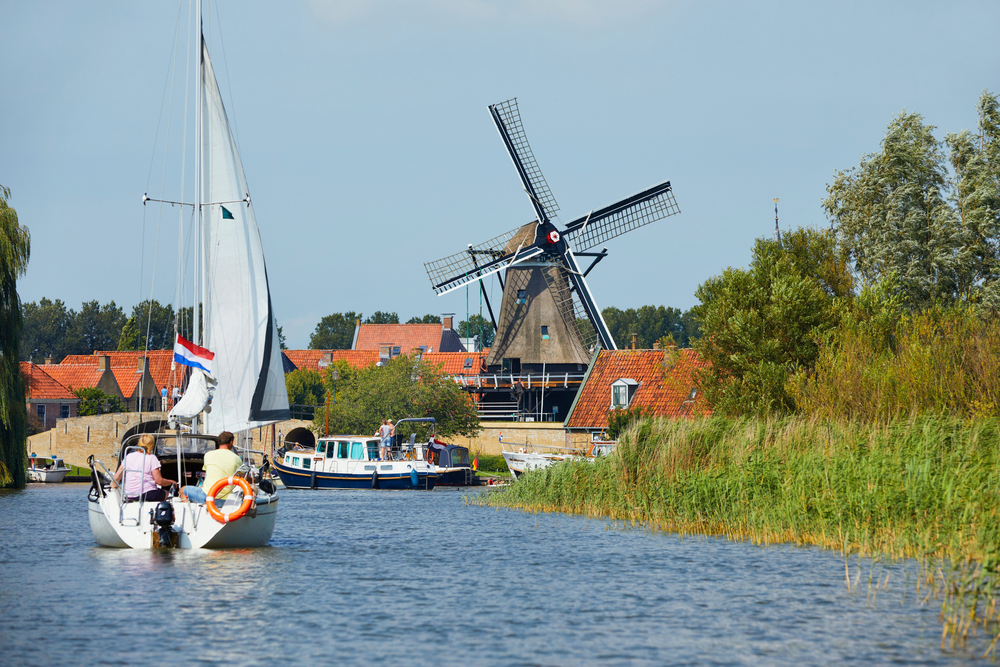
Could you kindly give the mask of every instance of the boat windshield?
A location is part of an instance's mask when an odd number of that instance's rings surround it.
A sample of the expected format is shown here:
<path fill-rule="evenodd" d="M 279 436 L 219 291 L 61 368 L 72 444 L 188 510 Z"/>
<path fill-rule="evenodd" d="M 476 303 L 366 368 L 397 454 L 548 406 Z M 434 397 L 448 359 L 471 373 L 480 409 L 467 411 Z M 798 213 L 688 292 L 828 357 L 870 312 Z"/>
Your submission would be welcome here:
<path fill-rule="evenodd" d="M 155 450 L 158 456 L 165 456 L 180 454 L 203 454 L 209 451 L 213 451 L 217 448 L 215 439 L 188 435 L 180 435 L 182 436 L 157 437 L 156 448 Z"/>

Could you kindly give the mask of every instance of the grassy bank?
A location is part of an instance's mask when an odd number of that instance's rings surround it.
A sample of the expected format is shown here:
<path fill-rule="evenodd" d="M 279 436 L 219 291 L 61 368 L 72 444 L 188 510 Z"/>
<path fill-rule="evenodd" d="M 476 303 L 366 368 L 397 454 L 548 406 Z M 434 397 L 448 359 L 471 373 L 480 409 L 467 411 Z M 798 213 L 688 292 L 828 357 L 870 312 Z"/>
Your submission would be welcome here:
<path fill-rule="evenodd" d="M 919 418 L 880 425 L 823 422 L 798 418 L 771 420 L 730 420 L 716 418 L 689 422 L 649 420 L 627 431 L 614 455 L 590 464 L 583 462 L 558 466 L 525 476 L 511 487 L 480 497 L 475 503 L 537 511 L 559 511 L 608 518 L 685 534 L 719 535 L 757 543 L 786 542 L 817 545 L 851 554 L 881 557 L 915 557 L 929 567 L 946 598 L 946 631 L 959 637 L 971 622 L 992 622 L 997 616 L 993 582 L 1000 552 L 1000 421 Z"/>

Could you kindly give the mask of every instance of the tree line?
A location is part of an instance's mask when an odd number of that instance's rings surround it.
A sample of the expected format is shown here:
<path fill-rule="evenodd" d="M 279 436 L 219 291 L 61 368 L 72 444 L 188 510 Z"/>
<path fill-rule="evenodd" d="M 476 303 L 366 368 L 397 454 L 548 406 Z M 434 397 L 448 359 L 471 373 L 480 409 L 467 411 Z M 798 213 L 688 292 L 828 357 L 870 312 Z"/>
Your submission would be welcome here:
<path fill-rule="evenodd" d="M 619 348 L 631 346 L 633 333 L 637 335 L 637 348 L 651 349 L 656 342 L 675 344 L 680 347 L 688 347 L 699 335 L 699 328 L 692 311 L 681 311 L 676 308 L 660 306 L 643 306 L 637 309 L 631 308 L 624 310 L 613 307 L 603 309 L 602 314 L 609 329 Z M 356 322 L 360 320 L 363 324 L 400 324 L 398 313 L 377 311 L 367 318 L 357 311 L 340 312 L 323 317 L 310 337 L 309 349 L 350 349 L 353 343 Z M 466 320 L 459 321 L 454 330 L 462 337 L 479 337 L 482 346 L 488 348 L 492 346 L 496 333 L 491 321 L 478 314 L 473 314 Z M 442 324 L 441 316 L 432 314 L 410 318 L 405 324 Z"/>
<path fill-rule="evenodd" d="M 857 167 L 837 172 L 822 204 L 832 224 L 826 230 L 796 229 L 779 240 L 758 239 L 748 269 L 728 269 L 697 287 L 694 315 L 704 334 L 696 346 L 712 367 L 699 380 L 715 412 L 730 416 L 802 412 L 825 418 L 886 420 L 919 412 L 957 416 L 996 415 L 1000 410 L 1000 106 L 996 96 L 984 91 L 977 106 L 979 121 L 976 132 L 948 133 L 942 141 L 919 114 L 905 112 L 891 120 L 879 150 L 862 157 Z"/>
<path fill-rule="evenodd" d="M 23 303 L 21 307 L 24 328 L 20 343 L 20 360 L 41 363 L 48 357 L 58 364 L 68 355 L 90 355 L 96 350 L 138 351 L 173 349 L 176 323 L 179 334 L 193 341 L 193 307 L 185 307 L 175 313 L 173 305 L 160 303 L 156 300 L 146 300 L 134 306 L 129 314 L 113 301 L 103 305 L 96 300 L 83 303 L 79 310 L 68 308 L 64 302 L 43 297 L 37 302 Z M 285 350 L 283 333 L 279 325 L 278 330 L 280 346 Z"/>

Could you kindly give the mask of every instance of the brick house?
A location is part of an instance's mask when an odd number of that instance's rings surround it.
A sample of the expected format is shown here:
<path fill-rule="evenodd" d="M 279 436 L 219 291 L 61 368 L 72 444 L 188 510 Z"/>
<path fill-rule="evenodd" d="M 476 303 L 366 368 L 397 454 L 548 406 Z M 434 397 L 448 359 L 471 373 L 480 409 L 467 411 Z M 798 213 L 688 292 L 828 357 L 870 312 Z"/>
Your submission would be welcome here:
<path fill-rule="evenodd" d="M 596 439 L 607 429 L 609 416 L 613 409 L 640 408 L 650 411 L 654 416 L 673 418 L 692 418 L 711 414 L 711 409 L 696 388 L 694 378 L 695 371 L 708 365 L 691 349 L 644 350 L 624 349 L 600 352 L 592 364 L 563 424 L 569 434 L 587 434 Z"/>
<path fill-rule="evenodd" d="M 77 416 L 80 399 L 46 372 L 44 366 L 30 362 L 20 362 L 20 368 L 25 381 L 26 397 L 26 406 L 29 413 L 37 415 L 45 430 L 53 428 L 57 419 Z"/>

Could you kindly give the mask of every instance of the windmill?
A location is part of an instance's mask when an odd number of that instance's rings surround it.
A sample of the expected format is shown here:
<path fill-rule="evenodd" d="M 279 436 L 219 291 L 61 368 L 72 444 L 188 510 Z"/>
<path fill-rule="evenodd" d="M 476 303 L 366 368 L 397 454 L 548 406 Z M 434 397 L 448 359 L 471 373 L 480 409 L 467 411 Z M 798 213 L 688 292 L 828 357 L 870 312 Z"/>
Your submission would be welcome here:
<path fill-rule="evenodd" d="M 478 281 L 497 333 L 487 361 L 487 366 L 502 365 L 504 371 L 518 373 L 521 365 L 548 364 L 553 371 L 563 364 L 588 364 L 596 344 L 607 350 L 617 348 L 586 282 L 587 275 L 607 253 L 606 247 L 599 252 L 590 252 L 612 238 L 679 212 L 668 180 L 557 227 L 554 220 L 559 209 L 528 144 L 515 98 L 489 107 L 490 112 L 536 215 L 536 220 L 464 251 L 424 265 L 435 291 L 439 296 Z M 502 297 L 499 321 L 495 318 L 482 280 L 494 274 L 501 281 Z M 593 258 L 586 270 L 580 270 L 579 257 Z"/>

